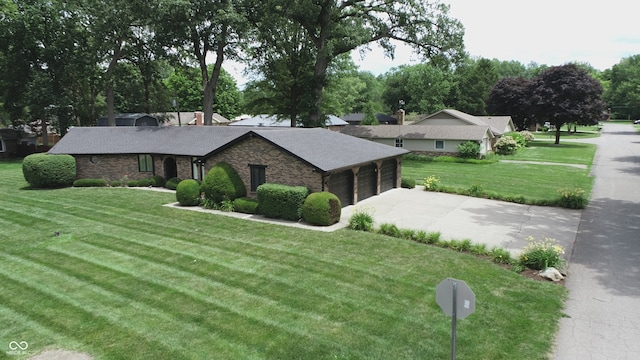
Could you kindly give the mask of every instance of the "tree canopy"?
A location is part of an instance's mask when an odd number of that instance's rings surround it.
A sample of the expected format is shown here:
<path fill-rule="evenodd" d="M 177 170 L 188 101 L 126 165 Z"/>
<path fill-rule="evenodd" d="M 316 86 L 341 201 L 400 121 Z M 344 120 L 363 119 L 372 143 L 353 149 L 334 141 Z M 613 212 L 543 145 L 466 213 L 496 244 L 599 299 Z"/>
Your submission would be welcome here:
<path fill-rule="evenodd" d="M 555 143 L 559 145 L 560 137 L 560 128 L 567 123 L 575 123 L 585 125 L 597 124 L 602 118 L 605 108 L 602 96 L 603 89 L 601 84 L 584 69 L 575 64 L 567 64 L 560 66 L 554 66 L 542 71 L 538 77 L 532 81 L 531 102 L 531 108 L 536 118 L 549 122 L 556 127 Z"/>

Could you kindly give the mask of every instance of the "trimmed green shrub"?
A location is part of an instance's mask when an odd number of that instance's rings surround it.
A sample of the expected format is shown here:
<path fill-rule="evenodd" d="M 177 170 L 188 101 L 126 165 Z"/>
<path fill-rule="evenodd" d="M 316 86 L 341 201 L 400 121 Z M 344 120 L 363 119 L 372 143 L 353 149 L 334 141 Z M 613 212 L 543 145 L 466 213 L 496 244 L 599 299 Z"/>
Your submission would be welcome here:
<path fill-rule="evenodd" d="M 129 187 L 138 187 L 139 185 L 139 184 L 138 180 L 129 180 L 126 182 L 126 186 Z"/>
<path fill-rule="evenodd" d="M 458 153 L 459 151 L 459 156 L 463 158 L 476 159 L 480 157 L 480 143 L 472 141 L 468 141 L 457 145 Z"/>
<path fill-rule="evenodd" d="M 165 180 L 162 176 L 158 175 L 156 175 L 152 177 L 153 181 L 153 185 L 151 186 L 158 187 L 164 187 L 165 185 Z"/>
<path fill-rule="evenodd" d="M 246 196 L 246 188 L 238 174 L 232 166 L 224 162 L 220 162 L 210 169 L 208 173 L 205 176 L 202 183 L 202 191 L 206 199 L 213 201 L 218 204 L 225 200 L 230 200 L 232 201 L 237 198 Z"/>
<path fill-rule="evenodd" d="M 254 199 L 246 197 L 240 197 L 242 198 L 237 198 L 233 200 L 233 204 L 235 211 L 242 213 L 251 214 L 259 214 L 258 205 L 258 201 Z"/>
<path fill-rule="evenodd" d="M 144 178 L 146 179 L 141 179 L 136 181 L 134 187 L 151 187 L 155 186 L 155 179 L 153 178 Z M 131 185 L 130 185 L 128 186 L 133 186 Z"/>
<path fill-rule="evenodd" d="M 404 176 L 401 180 L 401 187 L 403 188 L 407 188 L 411 189 L 415 188 L 416 183 L 415 179 L 408 178 L 404 178 Z"/>
<path fill-rule="evenodd" d="M 308 188 L 301 186 L 290 186 L 278 184 L 265 183 L 259 186 L 256 191 L 257 198 L 260 205 L 260 211 L 262 215 L 272 218 L 279 218 L 287 220 L 298 221 L 301 217 L 301 209 L 304 202 L 309 193 Z"/>
<path fill-rule="evenodd" d="M 76 176 L 76 163 L 74 158 L 69 155 L 53 155 L 41 153 L 28 155 L 24 159 L 22 165 L 23 175 L 26 181 L 34 188 L 57 188 L 71 186 Z"/>
<path fill-rule="evenodd" d="M 110 182 L 109 186 L 114 187 L 120 187 L 122 186 L 122 182 L 118 180 L 115 180 Z"/>
<path fill-rule="evenodd" d="M 176 177 L 172 177 L 174 178 L 171 178 L 166 181 L 164 186 L 168 189 L 172 190 L 176 190 L 177 186 L 181 181 L 182 180 Z"/>
<path fill-rule="evenodd" d="M 107 186 L 107 181 L 104 179 L 91 179 L 85 178 L 87 179 L 79 179 L 74 181 L 73 184 L 74 187 L 103 187 Z"/>
<path fill-rule="evenodd" d="M 327 226 L 339 222 L 341 214 L 341 203 L 339 199 L 335 194 L 328 192 L 315 192 L 307 196 L 302 206 L 301 213 L 303 219 L 307 222 L 313 225 Z"/>
<path fill-rule="evenodd" d="M 200 184 L 196 180 L 190 179 L 181 181 L 176 188 L 176 200 L 183 206 L 195 206 L 199 205 L 201 196 L 200 189 Z"/>

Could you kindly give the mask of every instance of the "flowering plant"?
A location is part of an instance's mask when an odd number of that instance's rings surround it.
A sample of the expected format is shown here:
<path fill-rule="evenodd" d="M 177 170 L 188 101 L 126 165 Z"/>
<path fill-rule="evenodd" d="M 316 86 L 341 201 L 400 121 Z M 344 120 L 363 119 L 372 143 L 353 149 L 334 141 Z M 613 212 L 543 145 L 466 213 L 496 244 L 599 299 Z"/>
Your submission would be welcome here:
<path fill-rule="evenodd" d="M 433 175 L 430 176 L 424 179 L 424 186 L 426 191 L 435 191 L 438 187 L 440 180 L 439 178 Z"/>
<path fill-rule="evenodd" d="M 556 240 L 552 238 L 546 238 L 541 241 L 537 241 L 531 236 L 526 239 L 529 244 L 523 249 L 523 253 L 519 257 L 519 262 L 522 266 L 533 269 L 542 270 L 548 267 L 552 267 L 559 268 L 563 267 L 565 262 L 562 256 L 565 252 L 564 248 L 558 244 Z"/>

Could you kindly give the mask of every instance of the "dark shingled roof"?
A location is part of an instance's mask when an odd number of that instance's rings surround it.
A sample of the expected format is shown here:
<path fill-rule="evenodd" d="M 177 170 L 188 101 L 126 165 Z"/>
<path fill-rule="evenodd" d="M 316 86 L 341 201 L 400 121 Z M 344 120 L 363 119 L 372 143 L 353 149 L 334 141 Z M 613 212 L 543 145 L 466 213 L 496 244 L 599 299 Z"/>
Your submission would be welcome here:
<path fill-rule="evenodd" d="M 454 125 L 412 125 L 408 126 L 396 125 L 376 125 L 372 126 L 347 126 L 343 128 L 341 133 L 361 138 L 372 139 L 394 139 L 398 138 L 411 139 L 462 140 L 467 140 L 480 141 L 489 134 L 489 138 L 493 136 L 488 125 L 480 126 Z"/>
<path fill-rule="evenodd" d="M 392 147 L 356 138 L 329 130 L 317 128 L 252 128 L 220 126 L 184 127 L 77 127 L 70 130 L 48 153 L 55 154 L 85 155 L 112 154 L 165 154 L 204 157 L 220 151 L 237 141 L 249 136 L 258 136 L 315 167 L 323 171 L 330 171 L 376 160 L 393 157 L 407 153 L 406 150 Z"/>

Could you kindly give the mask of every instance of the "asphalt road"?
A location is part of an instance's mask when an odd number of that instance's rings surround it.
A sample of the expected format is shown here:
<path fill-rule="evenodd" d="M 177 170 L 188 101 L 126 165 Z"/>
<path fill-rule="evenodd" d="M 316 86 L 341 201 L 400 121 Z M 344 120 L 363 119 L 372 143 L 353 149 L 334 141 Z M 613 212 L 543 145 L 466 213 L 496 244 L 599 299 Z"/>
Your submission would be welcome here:
<path fill-rule="evenodd" d="M 565 311 L 568 317 L 561 320 L 559 333 L 556 339 L 554 359 L 559 360 L 633 360 L 640 359 L 640 135 L 632 125 L 604 124 L 602 137 L 592 140 L 598 147 L 592 170 L 595 180 L 591 201 L 582 214 L 575 243 L 569 261 L 569 276 L 565 283 L 570 292 Z"/>

